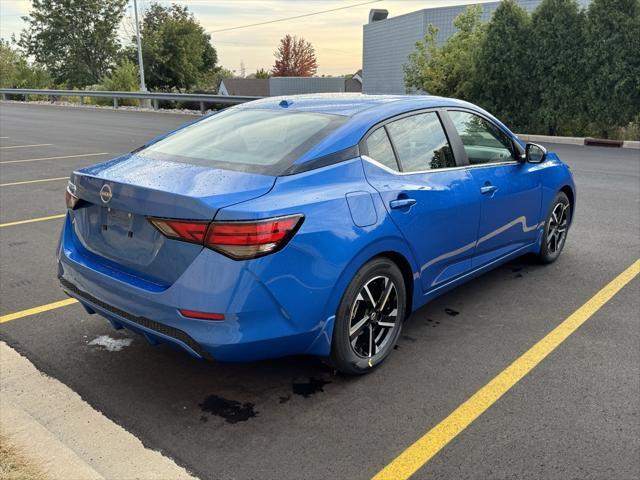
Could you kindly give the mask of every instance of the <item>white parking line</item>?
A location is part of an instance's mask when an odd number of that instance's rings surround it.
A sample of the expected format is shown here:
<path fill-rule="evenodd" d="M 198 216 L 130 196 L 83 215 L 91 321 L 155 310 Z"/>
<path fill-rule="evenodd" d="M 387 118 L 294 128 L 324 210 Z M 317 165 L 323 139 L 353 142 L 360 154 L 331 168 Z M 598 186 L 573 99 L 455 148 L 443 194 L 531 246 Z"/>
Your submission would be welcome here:
<path fill-rule="evenodd" d="M 109 153 L 103 152 L 101 153 L 94 153 L 74 155 L 63 156 L 49 157 L 38 158 L 18 160 L 0 161 L 0 164 L 6 164 L 30 162 L 61 159 L 72 158 L 87 157 L 105 155 L 109 155 Z"/>
<path fill-rule="evenodd" d="M 51 146 L 54 144 L 32 144 L 30 145 L 24 145 L 8 146 L 0 147 L 0 149 L 12 149 L 23 148 L 40 147 L 47 146 Z"/>
<path fill-rule="evenodd" d="M 68 175 L 67 177 L 59 177 L 43 179 L 24 181 L 22 181 L 7 183 L 0 184 L 0 187 L 5 187 L 9 186 L 22 185 L 36 183 L 48 182 L 55 181 L 67 180 L 69 179 Z"/>

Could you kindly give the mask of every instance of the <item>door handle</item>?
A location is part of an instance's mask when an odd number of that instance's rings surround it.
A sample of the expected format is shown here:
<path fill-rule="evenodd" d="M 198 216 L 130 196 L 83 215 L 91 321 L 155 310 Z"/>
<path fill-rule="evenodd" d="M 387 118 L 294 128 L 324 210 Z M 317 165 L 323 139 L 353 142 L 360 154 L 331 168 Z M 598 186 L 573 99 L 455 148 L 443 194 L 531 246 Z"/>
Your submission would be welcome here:
<path fill-rule="evenodd" d="M 412 205 L 416 204 L 417 200 L 410 198 L 403 198 L 399 199 L 393 200 L 389 203 L 391 209 L 399 209 L 412 206 Z"/>
<path fill-rule="evenodd" d="M 485 185 L 480 188 L 480 190 L 481 194 L 485 195 L 494 193 L 499 188 L 493 185 Z"/>

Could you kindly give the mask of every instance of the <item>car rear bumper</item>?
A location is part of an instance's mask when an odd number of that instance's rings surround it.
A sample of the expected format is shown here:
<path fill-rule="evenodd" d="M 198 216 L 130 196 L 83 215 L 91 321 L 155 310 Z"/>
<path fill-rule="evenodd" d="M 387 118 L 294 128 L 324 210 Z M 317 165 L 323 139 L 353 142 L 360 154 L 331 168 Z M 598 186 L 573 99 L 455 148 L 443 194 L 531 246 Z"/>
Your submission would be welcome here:
<path fill-rule="evenodd" d="M 317 337 L 327 337 L 328 322 L 317 321 L 311 312 L 306 318 L 293 318 L 263 282 L 247 268 L 246 262 L 237 262 L 204 248 L 178 280 L 168 287 L 162 288 L 102 264 L 95 256 L 85 251 L 75 236 L 70 216 L 66 217 L 58 250 L 58 277 L 65 292 L 80 301 L 89 312 L 96 312 L 108 319 L 115 328 L 127 328 L 143 335 L 152 343 L 169 342 L 179 346 L 195 357 L 235 362 L 250 361 L 295 354 L 309 353 Z M 225 319 L 221 321 L 188 318 L 181 315 L 178 309 L 183 309 L 224 314 Z"/>

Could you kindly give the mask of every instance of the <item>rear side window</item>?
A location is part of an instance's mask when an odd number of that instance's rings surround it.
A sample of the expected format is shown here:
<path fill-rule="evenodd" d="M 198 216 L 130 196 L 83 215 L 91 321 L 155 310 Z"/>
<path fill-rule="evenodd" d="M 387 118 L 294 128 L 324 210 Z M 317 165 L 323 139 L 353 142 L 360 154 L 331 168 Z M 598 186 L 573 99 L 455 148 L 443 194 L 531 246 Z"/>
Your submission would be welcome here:
<path fill-rule="evenodd" d="M 389 168 L 397 171 L 398 167 L 394 152 L 384 126 L 374 131 L 365 141 L 368 156 Z"/>
<path fill-rule="evenodd" d="M 449 116 L 458 132 L 471 165 L 501 162 L 507 162 L 515 160 L 513 144 L 509 136 L 492 123 L 481 117 L 467 112 L 459 111 L 448 111 Z"/>
<path fill-rule="evenodd" d="M 299 157 L 331 132 L 347 121 L 348 117 L 337 115 L 308 112 L 288 112 L 244 108 L 227 110 L 195 123 L 178 131 L 140 151 L 139 154 L 167 160 L 203 166 L 221 168 L 273 175 L 280 175 Z"/>
<path fill-rule="evenodd" d="M 386 125 L 396 150 L 403 171 L 408 172 L 422 171 L 456 166 L 450 146 L 438 116 L 435 112 L 428 112 L 403 118 Z"/>

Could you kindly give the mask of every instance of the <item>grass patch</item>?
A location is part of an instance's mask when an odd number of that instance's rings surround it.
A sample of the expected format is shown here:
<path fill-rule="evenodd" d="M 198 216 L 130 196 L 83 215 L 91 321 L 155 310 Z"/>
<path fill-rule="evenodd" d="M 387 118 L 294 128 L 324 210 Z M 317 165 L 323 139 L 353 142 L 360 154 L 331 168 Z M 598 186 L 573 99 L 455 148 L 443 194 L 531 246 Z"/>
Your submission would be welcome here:
<path fill-rule="evenodd" d="M 6 436 L 2 435 L 0 438 L 0 480 L 46 480 L 47 478 L 41 469 L 32 461 L 15 447 Z"/>

